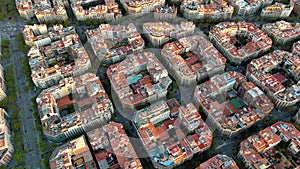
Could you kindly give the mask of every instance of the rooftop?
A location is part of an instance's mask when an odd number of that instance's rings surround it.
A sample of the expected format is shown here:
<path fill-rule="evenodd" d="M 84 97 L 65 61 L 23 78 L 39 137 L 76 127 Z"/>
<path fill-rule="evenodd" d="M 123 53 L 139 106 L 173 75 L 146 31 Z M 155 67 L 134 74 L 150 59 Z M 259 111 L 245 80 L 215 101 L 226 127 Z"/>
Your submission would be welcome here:
<path fill-rule="evenodd" d="M 293 46 L 293 53 L 299 55 L 300 55 L 300 41 L 298 41 L 294 43 Z"/>
<path fill-rule="evenodd" d="M 232 14 L 234 10 L 232 6 L 228 5 L 226 1 L 222 0 L 213 1 L 209 1 L 212 3 L 204 3 L 204 1 L 196 0 L 184 0 L 181 4 L 181 9 L 184 10 L 188 10 L 191 14 L 196 12 L 199 15 L 203 15 L 203 17 L 217 16 L 215 17 L 217 17 L 223 14 L 223 15 L 228 13 Z"/>
<path fill-rule="evenodd" d="M 76 74 L 88 68 L 90 64 L 90 60 L 76 32 L 74 27 L 70 26 L 65 28 L 61 25 L 55 25 L 49 28 L 42 24 L 43 25 L 25 25 L 23 31 L 24 38 L 28 45 L 30 45 L 32 41 L 32 46 L 27 55 L 29 58 L 29 63 L 31 70 L 32 78 L 38 87 L 50 86 L 46 82 L 50 79 L 54 80 L 58 79 L 62 79 L 66 75 L 75 73 Z"/>
<path fill-rule="evenodd" d="M 72 130 L 81 126 L 89 123 L 96 119 L 109 118 L 112 113 L 113 113 L 112 104 L 107 95 L 98 77 L 95 74 L 87 73 L 80 76 L 73 78 L 72 77 L 61 80 L 59 85 L 51 87 L 42 91 L 40 95 L 36 99 L 41 120 L 43 127 L 44 133 L 48 135 L 55 135 Z M 73 101 L 75 107 L 74 112 L 70 112 L 64 113 L 64 111 L 58 111 L 58 104 L 57 99 L 72 95 Z"/>
<path fill-rule="evenodd" d="M 247 67 L 247 73 L 257 80 L 261 82 L 261 86 L 266 87 L 271 92 L 273 96 L 280 100 L 288 102 L 295 102 L 299 101 L 300 91 L 300 85 L 299 78 L 297 83 L 293 84 L 290 86 L 285 86 L 281 83 L 280 79 L 278 79 L 276 75 L 269 74 L 271 70 L 276 68 L 280 68 L 279 65 L 283 64 L 284 65 L 282 69 L 287 70 L 285 71 L 297 80 L 297 75 L 300 71 L 299 64 L 300 66 L 300 56 L 284 51 L 280 50 L 276 50 L 273 52 L 265 55 L 260 58 L 252 60 Z"/>
<path fill-rule="evenodd" d="M 14 150 L 12 143 L 12 138 L 10 126 L 10 120 L 8 115 L 4 108 L 0 108 L 0 154 L 1 152 L 0 160 L 5 163 L 5 162 L 10 161 L 9 159 L 11 158 L 9 154 L 9 153 L 13 153 L 13 148 Z M 6 165 L 8 164 L 4 164 L 2 165 Z"/>
<path fill-rule="evenodd" d="M 232 0 L 231 3 L 232 5 L 242 9 L 245 9 L 250 10 L 254 8 L 255 9 L 260 7 L 263 6 L 271 4 L 274 1 L 270 0 Z"/>
<path fill-rule="evenodd" d="M 107 74 L 110 80 L 113 89 L 114 89 L 122 103 L 129 105 L 135 105 L 141 102 L 151 96 L 156 95 L 163 93 L 166 93 L 167 89 L 171 82 L 170 78 L 167 71 L 152 52 L 145 52 L 137 54 L 128 56 L 126 59 L 121 62 L 111 66 L 107 70 Z"/>
<path fill-rule="evenodd" d="M 119 25 L 101 24 L 98 28 L 86 31 L 86 33 L 88 40 L 91 44 L 94 52 L 100 59 L 107 63 L 115 63 L 121 61 L 131 54 L 137 51 L 141 51 L 144 46 L 144 41 L 141 36 L 138 32 L 136 27 L 133 23 L 129 23 L 127 26 L 123 25 Z"/>
<path fill-rule="evenodd" d="M 173 38 L 180 37 L 183 35 L 187 34 L 189 35 L 194 32 L 195 26 L 193 23 L 194 22 L 182 22 L 179 24 L 172 24 L 168 22 L 147 22 L 143 24 L 143 30 L 150 36 L 157 38 L 166 38 L 168 37 Z"/>
<path fill-rule="evenodd" d="M 103 130 L 104 130 L 109 140 L 111 148 L 116 156 L 118 161 L 121 166 L 121 168 L 127 169 L 131 168 L 136 169 L 142 169 L 142 166 L 132 145 L 131 144 L 129 139 L 124 130 L 122 125 L 118 123 L 112 122 L 111 122 L 107 125 L 103 126 Z"/>
<path fill-rule="evenodd" d="M 276 37 L 283 39 L 288 39 L 293 37 L 298 36 L 300 35 L 300 23 L 296 23 L 294 26 L 292 23 L 288 22 L 281 20 L 283 21 L 279 21 L 272 23 L 268 23 L 263 25 L 263 29 L 267 30 L 269 33 Z"/>
<path fill-rule="evenodd" d="M 272 158 L 269 152 L 274 151 L 280 151 L 275 146 L 279 144 L 282 141 L 286 142 L 293 139 L 294 138 L 299 138 L 300 136 L 300 132 L 292 125 L 288 123 L 282 122 L 279 121 L 271 126 L 259 132 L 258 134 L 251 136 L 245 140 L 240 143 L 240 149 L 239 153 L 250 166 L 251 167 L 255 168 L 259 168 L 263 166 L 269 166 L 277 159 Z M 298 145 L 299 147 L 299 142 Z"/>
<path fill-rule="evenodd" d="M 96 169 L 95 165 L 95 161 L 94 161 L 91 153 L 87 144 L 87 142 L 84 136 L 82 136 L 74 140 L 68 142 L 56 149 L 51 156 L 49 160 L 50 160 L 50 165 L 51 169 L 66 168 L 75 168 L 82 167 L 95 166 L 91 169 Z"/>
<path fill-rule="evenodd" d="M 154 103 L 150 105 L 150 106 L 143 109 L 139 110 L 136 112 L 135 113 L 134 121 L 136 122 L 138 126 L 140 126 L 149 122 L 156 123 L 153 121 L 151 121 L 151 118 L 154 118 L 160 115 L 165 113 L 166 112 L 170 112 L 170 110 L 166 102 L 164 101 L 160 101 L 155 103 Z"/>
<path fill-rule="evenodd" d="M 227 72 L 220 75 L 216 75 L 212 77 L 209 81 L 203 83 L 197 86 L 195 92 L 195 98 L 196 100 L 208 115 L 212 117 L 224 131 L 227 130 L 232 132 L 236 132 L 243 128 L 247 128 L 252 125 L 257 121 L 263 118 L 270 113 L 274 106 L 271 100 L 252 82 L 248 82 L 245 76 L 237 72 Z"/>
<path fill-rule="evenodd" d="M 244 58 L 248 58 L 256 53 L 269 48 L 272 46 L 272 40 L 268 37 L 266 33 L 259 29 L 252 23 L 240 22 L 237 23 L 233 22 L 222 22 L 210 28 L 209 37 L 217 43 L 221 51 L 223 50 L 229 55 L 233 58 L 237 58 L 239 59 Z M 237 45 L 241 39 L 236 38 L 237 35 L 242 37 L 246 42 L 246 44 L 241 46 Z"/>
<path fill-rule="evenodd" d="M 173 42 L 165 44 L 161 52 L 163 56 L 167 58 L 167 59 L 173 66 L 178 74 L 182 76 L 193 77 L 197 76 L 202 77 L 207 75 L 214 70 L 224 66 L 226 62 L 225 58 L 210 42 L 203 37 L 198 35 L 191 36 L 185 37 Z"/>
<path fill-rule="evenodd" d="M 58 16 L 60 16 L 64 15 L 67 17 L 65 6 L 67 3 L 66 1 L 62 0 L 20 0 L 16 0 L 16 7 L 21 15 L 23 16 L 24 14 L 29 16 L 32 17 L 30 13 L 34 14 L 38 19 L 43 17 L 46 16 L 53 16 L 50 18 L 59 20 L 62 18 Z M 28 19 L 30 18 L 25 17 Z"/>
<path fill-rule="evenodd" d="M 190 119 L 191 115 L 199 117 L 194 119 L 193 124 L 197 124 L 194 130 L 187 135 L 186 136 L 187 132 L 184 126 L 186 121 L 179 118 L 165 121 L 161 126 L 156 127 L 150 122 L 139 127 L 138 126 L 138 131 L 139 135 L 142 140 L 144 145 L 148 152 L 151 157 L 153 163 L 155 163 L 155 166 L 175 166 L 184 162 L 186 158 L 188 158 L 192 156 L 196 153 L 202 152 L 209 148 L 211 144 L 212 140 L 212 133 L 208 127 L 201 118 L 201 117 L 197 111 L 187 111 L 194 105 L 190 104 L 185 107 L 180 107 L 181 111 L 184 115 L 184 117 Z M 189 125 L 187 123 L 186 127 Z"/>
<path fill-rule="evenodd" d="M 165 4 L 165 1 L 163 0 L 150 0 L 152 1 L 144 0 L 121 0 L 121 3 L 124 4 L 130 8 L 131 14 L 134 10 L 134 13 L 141 13 L 142 11 L 142 9 L 146 9 L 152 7 L 163 5 Z"/>
<path fill-rule="evenodd" d="M 219 154 L 215 156 L 206 161 L 201 164 L 195 169 L 239 169 L 239 168 L 235 162 L 232 158 L 225 155 Z"/>
<path fill-rule="evenodd" d="M 122 168 L 130 168 L 130 166 L 135 169 L 139 169 L 143 168 L 131 144 L 129 139 L 124 130 L 122 125 L 118 123 L 112 122 L 110 122 L 110 123 L 100 128 L 98 128 L 94 130 L 87 133 L 89 140 L 89 141 L 92 146 L 93 151 L 97 152 L 101 152 L 107 154 L 111 154 L 111 153 L 115 155 L 119 164 Z M 98 154 L 98 162 L 102 161 L 103 160 L 109 160 L 108 156 L 106 156 L 100 157 Z"/>
<path fill-rule="evenodd" d="M 114 17 L 117 17 L 122 16 L 121 11 L 120 11 L 117 3 L 113 0 L 104 0 L 104 3 L 98 4 L 94 6 L 90 4 L 92 4 L 98 1 L 96 0 L 87 0 L 89 1 L 83 0 L 71 0 L 71 6 L 74 13 L 78 20 L 83 20 L 82 17 L 84 16 L 88 18 L 92 18 L 99 17 L 99 15 L 110 14 L 112 14 L 114 19 Z"/>

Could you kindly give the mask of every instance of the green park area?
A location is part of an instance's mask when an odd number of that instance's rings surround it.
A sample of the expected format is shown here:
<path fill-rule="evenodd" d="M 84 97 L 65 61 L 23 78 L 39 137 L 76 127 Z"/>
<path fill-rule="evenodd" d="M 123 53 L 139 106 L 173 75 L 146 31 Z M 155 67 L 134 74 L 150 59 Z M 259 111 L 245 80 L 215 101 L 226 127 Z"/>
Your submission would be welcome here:
<path fill-rule="evenodd" d="M 17 10 L 16 11 L 15 1 L 13 0 L 0 0 L 0 20 L 11 19 L 11 20 L 15 20 L 15 19 L 20 17 Z"/>
<path fill-rule="evenodd" d="M 0 57 L 1 61 L 3 59 L 8 59 L 11 55 L 12 54 L 11 45 L 9 40 L 2 40 L 1 43 L 1 53 L 2 55 Z"/>

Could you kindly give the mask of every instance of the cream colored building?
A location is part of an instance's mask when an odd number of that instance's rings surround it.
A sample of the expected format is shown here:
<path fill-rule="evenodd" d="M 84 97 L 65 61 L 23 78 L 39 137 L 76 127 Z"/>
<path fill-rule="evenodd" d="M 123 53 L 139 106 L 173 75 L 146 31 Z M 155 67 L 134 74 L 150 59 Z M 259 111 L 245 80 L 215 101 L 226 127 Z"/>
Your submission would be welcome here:
<path fill-rule="evenodd" d="M 9 128 L 9 118 L 7 112 L 2 108 L 0 108 L 0 166 L 5 165 L 5 166 L 8 165 L 8 164 L 12 158 L 14 152 L 14 148 L 12 142 L 11 132 Z"/>
<path fill-rule="evenodd" d="M 6 94 L 6 89 L 4 75 L 3 70 L 4 70 L 1 64 L 0 65 L 0 101 L 4 99 L 7 95 Z"/>
<path fill-rule="evenodd" d="M 289 16 L 291 13 L 293 9 L 293 6 L 291 5 L 287 5 L 280 3 L 275 3 L 275 4 L 268 6 L 262 9 L 261 16 L 268 17 L 281 17 L 279 18 L 289 17 Z"/>

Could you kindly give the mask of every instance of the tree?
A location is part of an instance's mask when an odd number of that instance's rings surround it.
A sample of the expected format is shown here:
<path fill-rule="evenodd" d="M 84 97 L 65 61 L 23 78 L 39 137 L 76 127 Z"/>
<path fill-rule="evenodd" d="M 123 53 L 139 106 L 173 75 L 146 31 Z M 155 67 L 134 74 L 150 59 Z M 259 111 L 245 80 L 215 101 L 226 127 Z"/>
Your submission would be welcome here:
<path fill-rule="evenodd" d="M 12 129 L 15 131 L 19 131 L 19 129 L 20 125 L 19 125 L 18 121 L 13 121 L 12 124 Z"/>
<path fill-rule="evenodd" d="M 91 20 L 90 19 L 86 19 L 86 24 L 89 26 L 91 26 Z"/>
<path fill-rule="evenodd" d="M 173 91 L 169 91 L 168 94 L 168 98 L 174 98 L 175 95 Z"/>
<path fill-rule="evenodd" d="M 23 153 L 20 149 L 16 149 L 16 151 L 14 155 L 14 158 L 17 164 L 18 165 L 22 164 L 24 162 L 24 158 Z"/>
<path fill-rule="evenodd" d="M 49 65 L 52 66 L 54 66 L 58 63 L 57 60 L 52 60 Z"/>
<path fill-rule="evenodd" d="M 63 22 L 63 26 L 66 27 L 68 26 L 68 21 L 67 20 Z"/>
<path fill-rule="evenodd" d="M 250 15 L 247 11 L 245 14 L 246 19 L 247 17 L 248 19 Z"/>
<path fill-rule="evenodd" d="M 19 134 L 15 135 L 15 137 L 13 139 L 14 142 L 16 146 L 20 148 L 22 143 L 21 142 L 21 138 Z"/>
<path fill-rule="evenodd" d="M 47 150 L 47 145 L 45 140 L 41 139 L 40 144 L 40 149 L 43 153 L 44 152 Z"/>
<path fill-rule="evenodd" d="M 8 11 L 13 11 L 14 9 L 14 7 L 12 5 L 8 5 L 7 8 Z"/>
<path fill-rule="evenodd" d="M 49 169 L 50 167 L 48 166 L 50 166 L 49 162 L 50 156 L 52 154 L 48 153 L 44 155 L 44 159 L 43 160 L 45 169 Z"/>
<path fill-rule="evenodd" d="M 173 88 L 177 88 L 178 87 L 178 83 L 175 81 L 173 81 L 172 86 Z"/>
<path fill-rule="evenodd" d="M 92 25 L 95 26 L 97 26 L 99 24 L 98 20 L 94 19 L 92 21 Z"/>
<path fill-rule="evenodd" d="M 236 18 L 235 21 L 236 22 L 241 22 L 241 19 L 240 18 Z"/>

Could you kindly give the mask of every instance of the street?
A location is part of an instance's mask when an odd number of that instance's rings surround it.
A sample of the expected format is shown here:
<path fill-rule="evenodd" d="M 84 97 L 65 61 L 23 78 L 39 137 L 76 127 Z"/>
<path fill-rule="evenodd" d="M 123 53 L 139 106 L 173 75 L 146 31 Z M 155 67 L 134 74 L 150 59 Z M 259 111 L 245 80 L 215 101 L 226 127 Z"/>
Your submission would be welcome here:
<path fill-rule="evenodd" d="M 33 116 L 33 112 L 37 109 L 32 106 L 31 98 L 32 98 L 38 94 L 34 92 L 32 87 L 27 91 L 24 90 L 24 86 L 28 85 L 26 77 L 23 72 L 22 68 L 24 64 L 28 64 L 22 62 L 26 56 L 22 52 L 18 51 L 18 44 L 16 41 L 16 35 L 22 31 L 23 25 L 27 22 L 21 21 L 17 22 L 0 22 L 0 30 L 2 30 L 2 38 L 5 39 L 10 40 L 11 45 L 12 49 L 12 56 L 1 64 L 5 67 L 11 64 L 15 65 L 15 74 L 17 78 L 15 79 L 15 83 L 18 89 L 17 96 L 17 104 L 20 109 L 19 115 L 20 119 L 20 131 L 24 149 L 28 152 L 26 155 L 24 151 L 24 155 L 26 164 L 23 166 L 36 169 L 43 168 L 45 167 L 40 166 L 44 163 L 38 164 L 38 162 L 41 158 L 41 153 L 37 147 L 39 140 L 39 135 L 35 127 L 35 122 Z M 9 163 L 8 169 L 16 166 L 16 163 L 13 161 Z M 9 114 L 13 113 L 9 110 L 7 110 Z"/>

